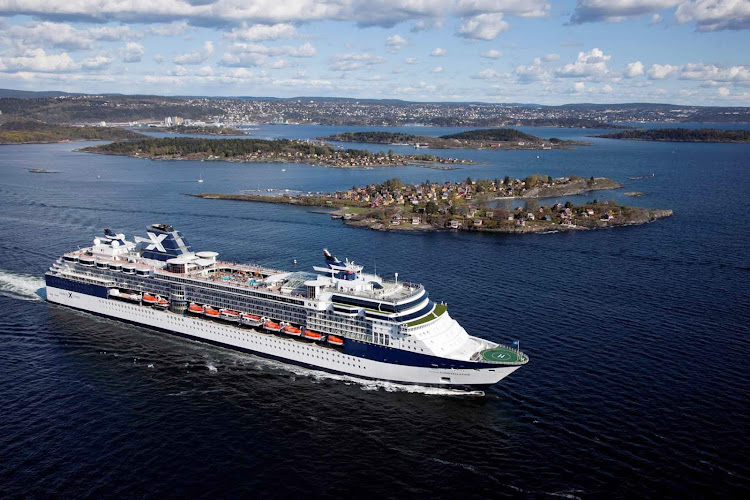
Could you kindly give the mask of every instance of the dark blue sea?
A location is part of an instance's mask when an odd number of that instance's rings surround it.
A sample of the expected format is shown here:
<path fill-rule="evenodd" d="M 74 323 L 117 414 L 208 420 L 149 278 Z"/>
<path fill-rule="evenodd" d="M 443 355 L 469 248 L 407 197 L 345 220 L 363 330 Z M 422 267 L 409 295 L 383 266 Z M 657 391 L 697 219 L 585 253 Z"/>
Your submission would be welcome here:
<path fill-rule="evenodd" d="M 450 172 L 411 167 L 347 170 L 295 165 L 141 160 L 75 152 L 88 143 L 4 146 L 0 152 L 0 497 L 213 497 L 304 498 L 324 497 L 437 498 L 731 498 L 750 492 L 750 161 L 750 145 L 650 143 L 592 139 L 593 145 L 572 151 L 448 151 L 448 155 L 481 161 Z M 219 250 L 223 259 L 286 268 L 308 269 L 320 263 L 323 246 L 382 274 L 424 283 L 433 298 L 446 300 L 453 315 L 470 333 L 506 344 L 518 339 L 532 361 L 484 394 L 394 385 L 333 376 L 183 340 L 49 304 L 39 297 L 45 270 L 61 253 L 86 245 L 106 226 L 133 237 L 154 221 L 174 224 L 197 249 Z M 192 198 L 184 193 L 272 189 L 328 191 L 399 177 L 408 183 L 536 174 L 607 176 L 626 184 L 624 189 L 580 198 L 615 199 L 639 206 L 674 209 L 673 217 L 646 225 L 597 231 L 521 236 L 459 233 L 399 234 L 351 228 L 305 208 Z M 250 131 L 256 137 L 313 138 L 346 129 L 320 126 L 263 126 Z M 543 137 L 579 138 L 597 131 L 524 128 Z M 414 127 L 403 130 L 436 136 L 455 129 Z M 59 170 L 57 174 L 33 174 L 28 168 Z M 644 191 L 644 197 L 625 198 L 625 191 Z"/>

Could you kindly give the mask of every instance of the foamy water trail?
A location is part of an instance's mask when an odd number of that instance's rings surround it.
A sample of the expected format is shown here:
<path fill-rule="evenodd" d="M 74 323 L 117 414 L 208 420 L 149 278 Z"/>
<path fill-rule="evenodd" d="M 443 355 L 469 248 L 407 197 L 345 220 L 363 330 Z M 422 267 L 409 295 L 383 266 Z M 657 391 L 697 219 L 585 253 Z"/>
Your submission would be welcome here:
<path fill-rule="evenodd" d="M 364 379 L 353 376 L 336 374 L 315 370 L 258 357 L 252 361 L 260 367 L 267 366 L 273 369 L 283 370 L 292 373 L 297 376 L 310 378 L 317 382 L 327 380 L 343 382 L 344 384 L 360 386 L 361 390 L 368 391 L 400 392 L 438 396 L 473 397 L 482 397 L 486 394 L 480 390 L 466 390 L 406 384 L 387 381 Z"/>
<path fill-rule="evenodd" d="M 0 269 L 0 294 L 11 297 L 23 300 L 46 300 L 45 283 L 44 279 L 38 276 L 12 272 Z"/>

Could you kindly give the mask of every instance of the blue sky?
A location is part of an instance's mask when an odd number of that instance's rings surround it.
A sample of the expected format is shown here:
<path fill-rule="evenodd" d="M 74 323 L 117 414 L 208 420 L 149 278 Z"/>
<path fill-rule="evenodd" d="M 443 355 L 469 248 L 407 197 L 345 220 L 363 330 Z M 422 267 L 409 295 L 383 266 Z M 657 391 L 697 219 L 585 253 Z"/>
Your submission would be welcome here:
<path fill-rule="evenodd" d="M 566 1 L 522 0 L 97 0 L 0 0 L 0 87 L 30 90 L 63 90 L 72 92 L 179 95 L 272 96 L 336 96 L 362 98 L 395 98 L 420 101 L 474 101 L 556 104 L 580 102 L 665 102 L 693 105 L 750 105 L 750 0 L 588 0 Z"/>

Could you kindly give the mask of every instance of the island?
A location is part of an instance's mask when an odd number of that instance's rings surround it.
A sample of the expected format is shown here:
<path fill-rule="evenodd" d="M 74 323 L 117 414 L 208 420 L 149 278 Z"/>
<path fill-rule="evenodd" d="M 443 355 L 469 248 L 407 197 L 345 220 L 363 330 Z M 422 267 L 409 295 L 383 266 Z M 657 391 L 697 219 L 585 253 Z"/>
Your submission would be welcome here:
<path fill-rule="evenodd" d="M 627 130 L 619 132 L 592 136 L 592 137 L 613 139 L 670 142 L 727 143 L 746 143 L 750 142 L 750 131 L 746 130 L 733 130 L 711 129 L 663 128 L 665 129 L 647 129 Z"/>
<path fill-rule="evenodd" d="M 120 128 L 107 127 L 56 125 L 35 121 L 9 121 L 0 125 L 0 144 L 25 144 L 91 140 L 127 140 L 145 137 L 141 134 Z"/>
<path fill-rule="evenodd" d="M 500 149 L 505 150 L 530 149 L 534 150 L 565 149 L 571 149 L 575 146 L 591 144 L 583 141 L 562 140 L 558 138 L 543 139 L 514 129 L 505 128 L 479 129 L 435 137 L 394 132 L 382 131 L 348 132 L 319 138 L 328 141 L 367 143 L 397 145 L 410 145 L 416 148 L 447 149 L 453 148 L 472 149 Z"/>
<path fill-rule="evenodd" d="M 580 205 L 574 205 L 569 202 L 542 206 L 533 194 L 549 180 L 541 176 L 528 176 L 529 180 L 509 179 L 489 179 L 439 183 L 426 182 L 407 186 L 396 178 L 378 184 L 327 194 L 291 194 L 281 191 L 276 195 L 258 192 L 246 192 L 237 194 L 205 193 L 188 195 L 201 198 L 286 204 L 305 206 L 327 207 L 332 218 L 343 219 L 347 225 L 378 230 L 411 231 L 467 230 L 509 233 L 530 233 L 592 229 L 641 224 L 672 215 L 672 210 L 645 209 L 621 205 L 614 201 L 594 201 Z M 517 194 L 527 199 L 524 205 L 509 210 L 493 206 L 492 201 L 507 194 Z M 562 178 L 545 189 L 566 192 L 572 178 Z M 615 182 L 608 179 L 598 179 L 599 187 Z"/>
<path fill-rule="evenodd" d="M 248 133 L 235 127 L 218 125 L 178 125 L 172 126 L 149 127 L 149 131 L 155 131 L 166 132 L 190 135 L 206 135 L 229 136 L 236 136 L 249 135 Z"/>
<path fill-rule="evenodd" d="M 274 140 L 252 139 L 211 139 L 201 138 L 171 137 L 169 138 L 152 138 L 129 141 L 123 141 L 84 148 L 80 151 L 103 154 L 120 155 L 142 158 L 173 160 L 212 160 L 257 163 L 261 162 L 306 163 L 328 167 L 349 168 L 358 168 L 380 166 L 402 166 L 412 164 L 423 164 L 427 166 L 438 164 L 452 164 L 473 163 L 469 160 L 439 157 L 432 155 L 394 155 L 392 151 L 376 153 L 362 150 L 348 149 L 340 150 L 324 143 L 301 140 L 279 139 Z"/>

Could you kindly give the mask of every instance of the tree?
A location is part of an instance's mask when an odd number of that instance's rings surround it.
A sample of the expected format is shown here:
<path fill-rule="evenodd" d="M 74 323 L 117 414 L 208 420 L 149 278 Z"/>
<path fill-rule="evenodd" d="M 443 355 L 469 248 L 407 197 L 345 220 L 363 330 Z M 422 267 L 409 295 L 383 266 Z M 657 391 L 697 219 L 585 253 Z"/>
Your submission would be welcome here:
<path fill-rule="evenodd" d="M 435 202 L 431 201 L 430 201 L 426 204 L 425 208 L 425 212 L 428 214 L 433 214 L 438 212 L 438 206 Z"/>
<path fill-rule="evenodd" d="M 528 212 L 535 212 L 539 211 L 540 206 L 538 200 L 534 198 L 531 198 L 525 201 L 525 210 Z"/>
<path fill-rule="evenodd" d="M 392 159 L 394 154 L 392 149 L 389 149 L 388 152 L 388 158 L 391 159 Z"/>

